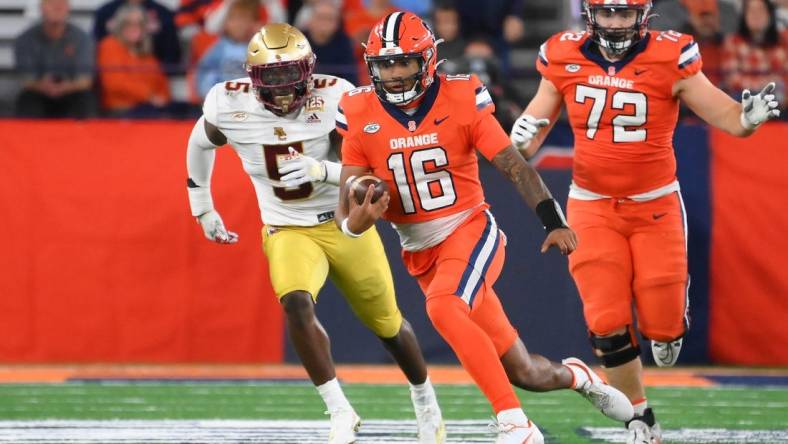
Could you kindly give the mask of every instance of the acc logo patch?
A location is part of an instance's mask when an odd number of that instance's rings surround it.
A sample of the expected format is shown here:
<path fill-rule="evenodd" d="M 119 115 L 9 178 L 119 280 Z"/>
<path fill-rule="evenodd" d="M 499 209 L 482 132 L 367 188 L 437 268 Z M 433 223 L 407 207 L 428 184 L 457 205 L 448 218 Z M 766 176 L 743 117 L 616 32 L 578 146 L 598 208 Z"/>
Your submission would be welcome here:
<path fill-rule="evenodd" d="M 245 112 L 234 112 L 231 117 L 232 117 L 233 120 L 239 121 L 243 121 L 247 119 L 248 118 L 248 114 Z"/>
<path fill-rule="evenodd" d="M 373 122 L 366 125 L 362 130 L 366 133 L 373 134 L 379 131 L 381 127 L 378 123 Z"/>
<path fill-rule="evenodd" d="M 581 69 L 580 65 L 574 64 L 568 64 L 570 65 L 566 65 L 565 70 L 571 73 L 573 73 L 577 72 Z"/>

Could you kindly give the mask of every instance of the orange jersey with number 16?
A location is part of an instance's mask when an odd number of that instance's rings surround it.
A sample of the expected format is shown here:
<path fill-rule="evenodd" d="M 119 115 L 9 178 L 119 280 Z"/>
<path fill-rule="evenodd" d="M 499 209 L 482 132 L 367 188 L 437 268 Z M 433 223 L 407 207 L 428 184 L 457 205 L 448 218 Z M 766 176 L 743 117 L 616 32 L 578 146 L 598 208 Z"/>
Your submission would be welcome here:
<path fill-rule="evenodd" d="M 484 197 L 478 174 L 477 148 L 486 158 L 491 159 L 510 144 L 509 138 L 492 115 L 494 106 L 488 91 L 476 77 L 467 75 L 449 76 L 440 75 L 425 93 L 424 97 L 415 114 L 409 115 L 394 105 L 381 101 L 371 87 L 363 87 L 347 92 L 340 101 L 337 116 L 337 129 L 344 137 L 342 149 L 342 164 L 366 167 L 376 176 L 387 182 L 392 199 L 384 218 L 399 225 L 425 222 L 452 215 L 484 204 Z"/>
<path fill-rule="evenodd" d="M 698 47 L 691 36 L 671 31 L 649 31 L 623 59 L 614 63 L 604 59 L 586 33 L 565 32 L 554 35 L 541 46 L 536 65 L 543 77 L 553 83 L 563 96 L 574 134 L 575 146 L 573 173 L 574 184 L 582 189 L 606 196 L 623 197 L 649 192 L 668 185 L 676 180 L 676 165 L 672 142 L 673 134 L 678 118 L 679 103 L 672 90 L 676 81 L 694 75 L 700 71 L 702 64 Z"/>

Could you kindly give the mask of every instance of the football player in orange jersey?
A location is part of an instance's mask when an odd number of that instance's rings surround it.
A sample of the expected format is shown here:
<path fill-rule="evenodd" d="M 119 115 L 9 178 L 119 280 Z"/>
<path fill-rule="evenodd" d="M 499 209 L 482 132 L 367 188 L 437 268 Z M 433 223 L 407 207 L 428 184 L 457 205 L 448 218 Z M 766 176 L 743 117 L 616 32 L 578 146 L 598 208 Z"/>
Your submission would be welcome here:
<path fill-rule="evenodd" d="M 486 204 L 478 173 L 477 149 L 514 183 L 519 193 L 540 218 L 548 234 L 541 251 L 553 246 L 566 255 L 575 249 L 575 235 L 567 226 L 559 205 L 553 199 L 538 174 L 511 145 L 509 138 L 493 116 L 494 106 L 487 90 L 475 76 L 436 76 L 437 54 L 435 37 L 425 23 L 412 13 L 395 12 L 387 16 L 372 30 L 364 53 L 373 85 L 347 92 L 341 99 L 337 114 L 337 130 L 343 135 L 341 183 L 370 172 L 388 183 L 390 191 L 372 204 L 373 187 L 368 188 L 365 202 L 359 205 L 349 191 L 341 192 L 336 221 L 344 233 L 352 238 L 362 234 L 381 216 L 392 222 L 401 240 L 403 261 L 426 295 L 426 308 L 429 318 L 486 396 L 497 415 L 499 443 L 541 443 L 544 439 L 536 426 L 527 418 L 511 385 L 539 392 L 572 387 L 610 417 L 622 421 L 632 418 L 633 408 L 624 394 L 607 385 L 580 360 L 568 357 L 562 365 L 528 352 L 506 316 L 493 287 L 503 265 L 505 240 Z"/>
<path fill-rule="evenodd" d="M 528 158 L 534 154 L 559 114 L 562 102 L 566 105 L 575 140 L 573 176 L 567 209 L 570 226 L 577 232 L 579 246 L 568 262 L 584 305 L 584 313 L 593 348 L 606 369 L 610 383 L 626 393 L 634 405 L 636 417 L 628 423 L 629 443 L 659 443 L 661 432 L 647 403 L 641 378 L 642 367 L 630 309 L 634 301 L 639 332 L 651 340 L 653 357 L 660 367 L 675 364 L 688 324 L 687 317 L 689 277 L 687 271 L 685 218 L 676 172 L 672 141 L 680 100 L 709 124 L 738 136 L 747 136 L 768 119 L 780 116 L 771 83 L 755 96 L 745 90 L 740 105 L 710 83 L 701 71 L 701 55 L 692 37 L 672 31 L 656 32 L 647 29 L 651 6 L 650 0 L 587 0 L 584 5 L 588 31 L 558 33 L 542 45 L 535 65 L 543 76 L 536 95 L 512 129 L 511 141 Z"/>

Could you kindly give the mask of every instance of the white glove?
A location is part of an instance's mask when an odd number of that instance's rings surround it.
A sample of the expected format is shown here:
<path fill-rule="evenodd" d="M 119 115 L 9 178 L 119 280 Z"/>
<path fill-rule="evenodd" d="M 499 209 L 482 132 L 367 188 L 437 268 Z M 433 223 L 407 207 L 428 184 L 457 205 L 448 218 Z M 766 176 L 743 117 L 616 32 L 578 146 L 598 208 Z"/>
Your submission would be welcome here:
<path fill-rule="evenodd" d="M 326 168 L 324 162 L 315 159 L 300 153 L 290 146 L 289 148 L 290 155 L 288 157 L 278 169 L 280 176 L 280 181 L 284 183 L 286 187 L 297 187 L 305 183 L 312 182 L 323 182 L 326 178 Z"/>
<path fill-rule="evenodd" d="M 520 150 L 526 149 L 531 142 L 533 138 L 537 135 L 541 128 L 547 127 L 550 123 L 549 119 L 546 118 L 538 119 L 530 115 L 525 114 L 520 116 L 515 122 L 510 133 L 510 139 L 514 147 Z"/>
<path fill-rule="evenodd" d="M 770 119 L 779 117 L 780 113 L 777 102 L 773 93 L 775 88 L 775 83 L 771 82 L 760 92 L 753 96 L 749 90 L 745 89 L 742 94 L 741 105 L 742 103 L 742 112 L 740 118 L 741 125 L 748 130 L 753 130 L 765 122 Z"/>
<path fill-rule="evenodd" d="M 235 232 L 227 231 L 220 216 L 215 210 L 211 210 L 201 215 L 197 219 L 202 228 L 207 239 L 220 244 L 232 244 L 238 242 L 238 236 Z"/>

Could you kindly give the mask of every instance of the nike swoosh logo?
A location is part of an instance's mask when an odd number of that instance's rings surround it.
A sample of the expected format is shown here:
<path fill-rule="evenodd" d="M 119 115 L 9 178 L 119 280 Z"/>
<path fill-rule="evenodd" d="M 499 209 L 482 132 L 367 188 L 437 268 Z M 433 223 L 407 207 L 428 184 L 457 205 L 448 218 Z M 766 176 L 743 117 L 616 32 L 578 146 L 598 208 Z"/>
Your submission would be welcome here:
<path fill-rule="evenodd" d="M 669 213 L 654 213 L 652 216 L 654 220 L 657 220 L 663 217 Z"/>
<path fill-rule="evenodd" d="M 437 125 L 439 125 L 444 121 L 450 117 L 448 115 L 444 117 L 439 119 L 437 117 L 434 121 L 434 124 Z"/>
<path fill-rule="evenodd" d="M 638 76 L 647 71 L 648 71 L 647 69 L 639 70 L 636 69 L 634 72 L 635 75 Z"/>

